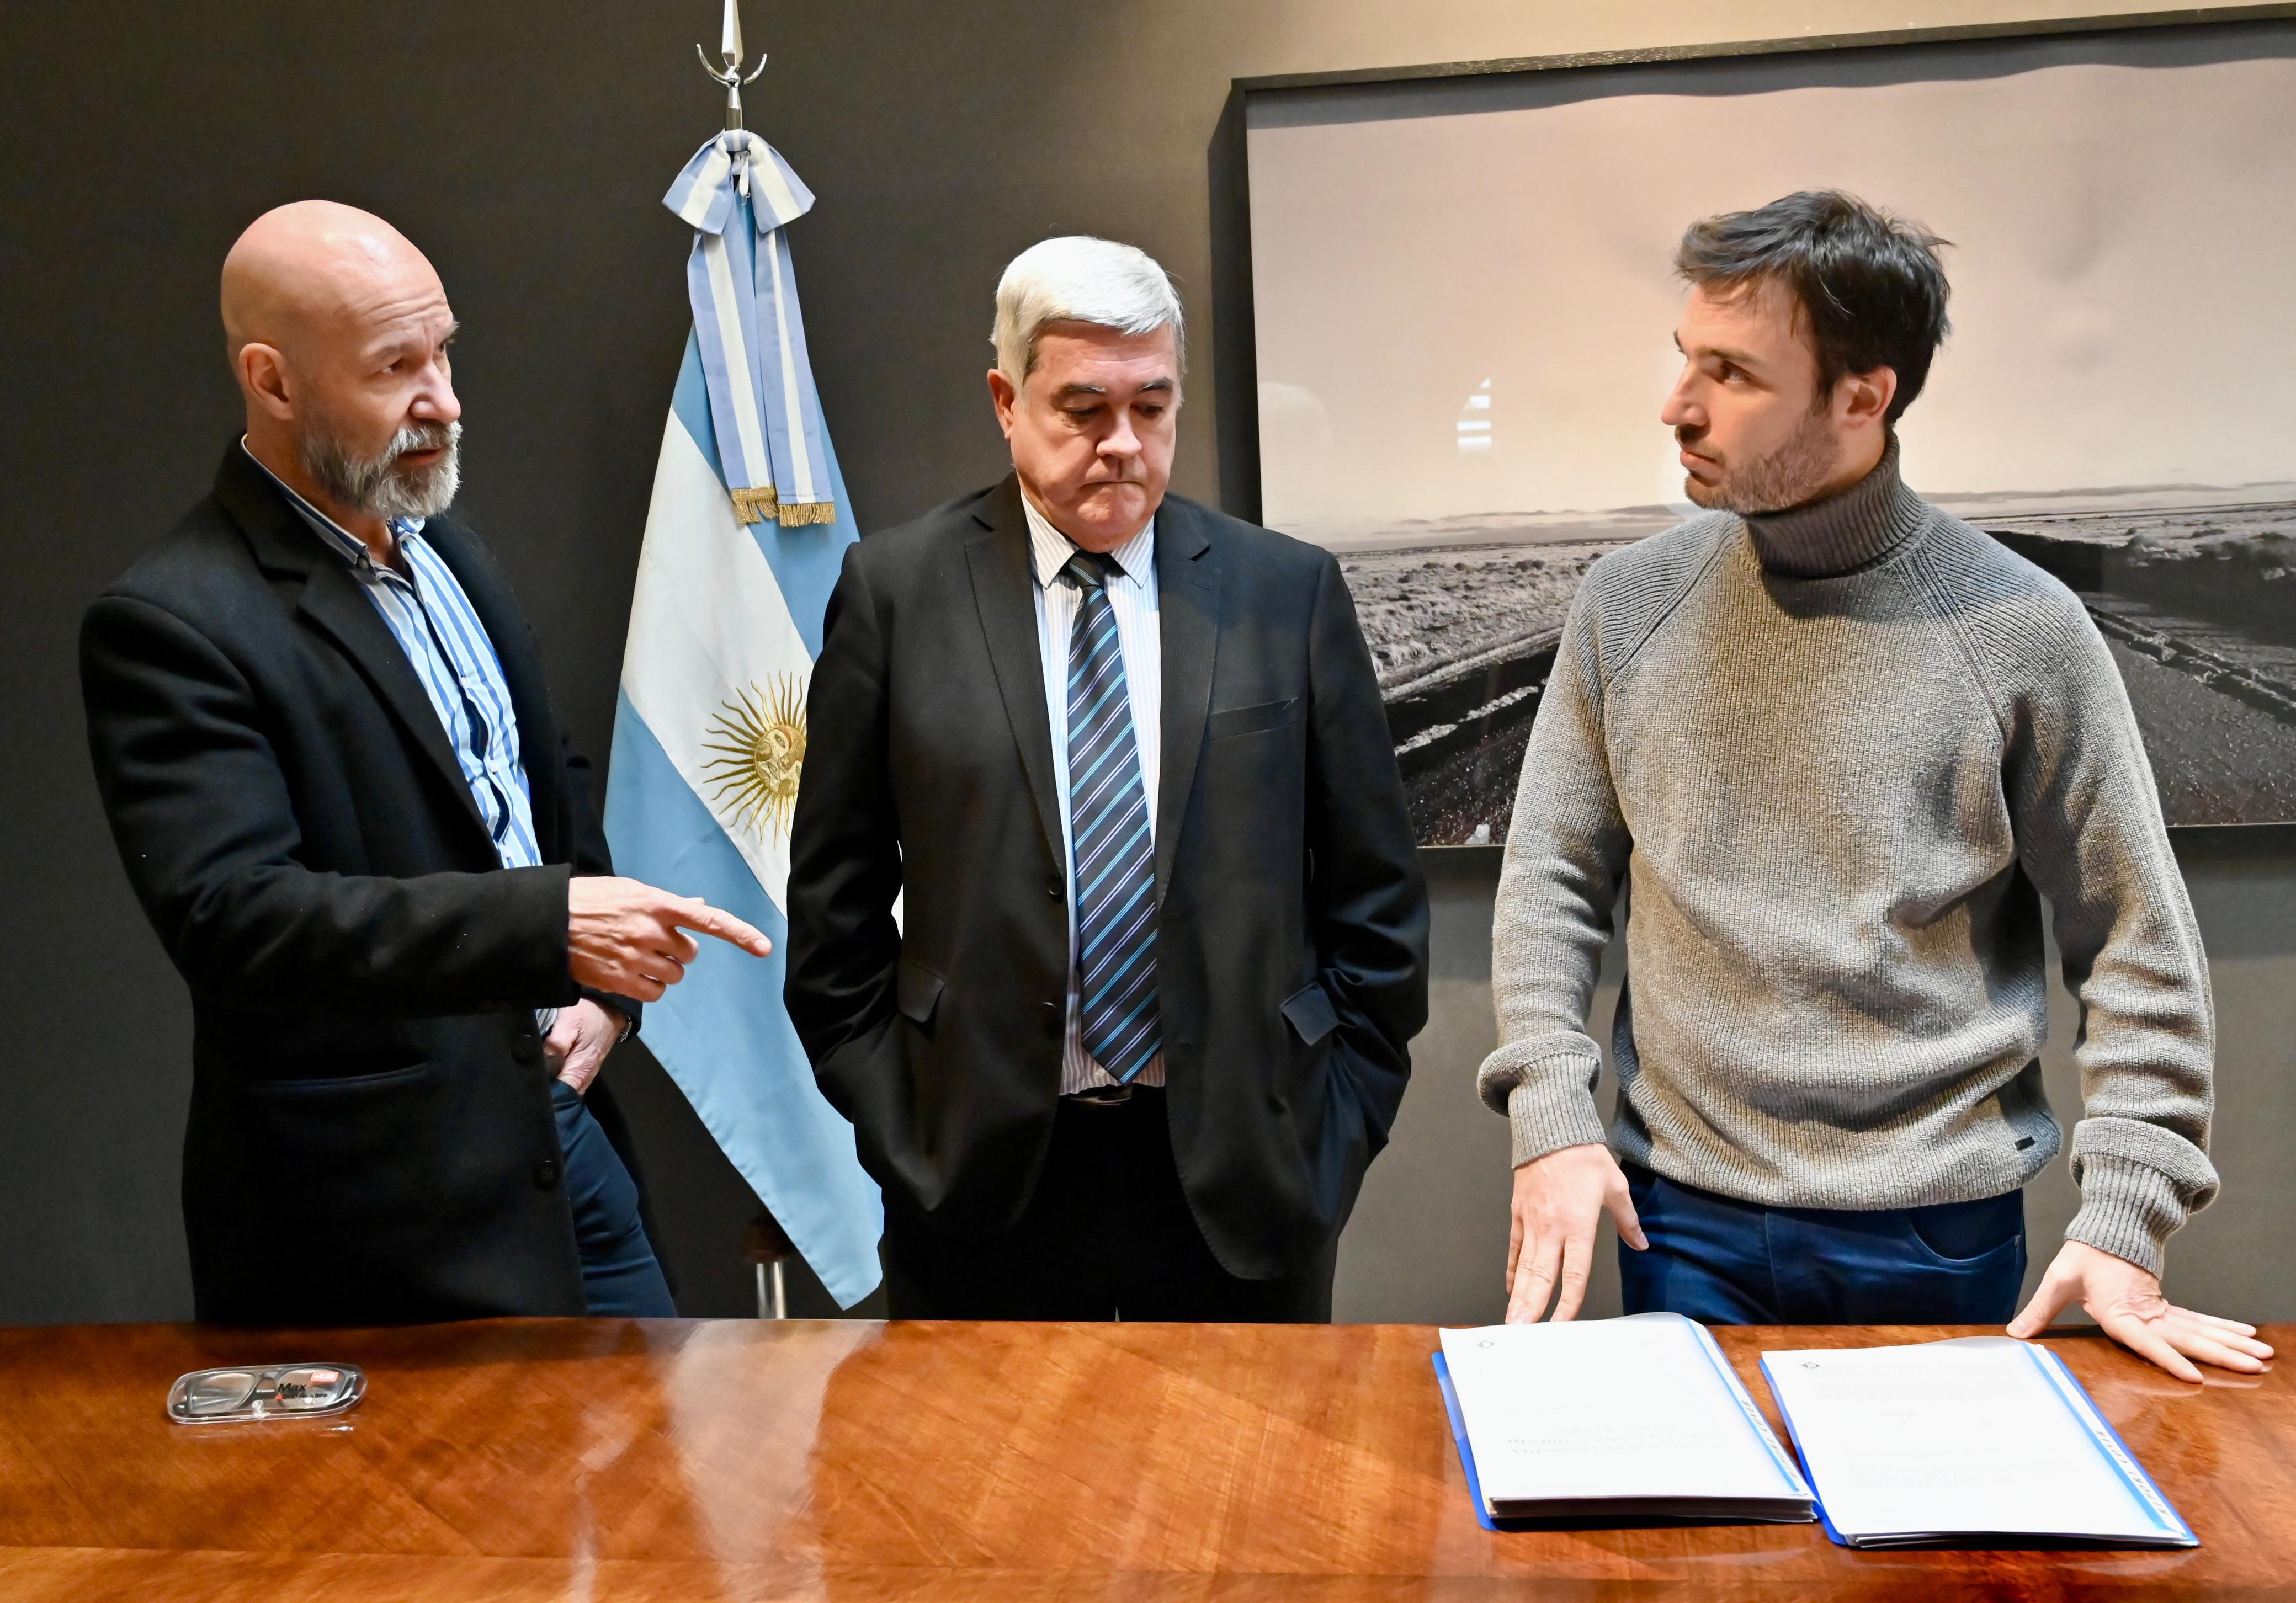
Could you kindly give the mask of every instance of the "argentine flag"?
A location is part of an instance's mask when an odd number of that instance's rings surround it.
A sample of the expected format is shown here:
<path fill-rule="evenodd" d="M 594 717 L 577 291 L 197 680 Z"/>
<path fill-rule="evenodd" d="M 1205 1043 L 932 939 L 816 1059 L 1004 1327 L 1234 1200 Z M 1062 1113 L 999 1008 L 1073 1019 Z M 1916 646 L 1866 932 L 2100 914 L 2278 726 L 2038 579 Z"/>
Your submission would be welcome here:
<path fill-rule="evenodd" d="M 790 822 L 806 745 L 807 687 L 843 551 L 858 536 L 816 397 L 783 229 L 814 200 L 781 157 L 753 134 L 734 129 L 702 146 L 664 200 L 696 233 L 687 276 L 694 318 L 662 443 L 635 591 L 612 748 L 605 822 L 618 871 L 724 907 L 767 933 L 776 950 L 763 961 L 709 941 L 684 979 L 646 1010 L 645 1041 L 839 1304 L 850 1307 L 877 1286 L 881 1198 L 857 1162 L 852 1127 L 824 1100 L 783 1003 Z"/>

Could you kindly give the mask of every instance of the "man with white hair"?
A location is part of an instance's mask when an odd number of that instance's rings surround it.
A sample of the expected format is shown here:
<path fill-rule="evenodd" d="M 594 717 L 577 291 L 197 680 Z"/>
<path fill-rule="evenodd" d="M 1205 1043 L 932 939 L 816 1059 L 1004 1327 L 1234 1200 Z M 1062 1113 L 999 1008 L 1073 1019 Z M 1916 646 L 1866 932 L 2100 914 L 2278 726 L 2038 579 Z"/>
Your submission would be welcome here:
<path fill-rule="evenodd" d="M 885 1190 L 888 1295 L 894 1317 L 1280 1321 L 1328 1320 L 1335 1245 L 1370 1159 L 1384 1142 L 1408 1075 L 1407 1043 L 1425 1020 L 1427 902 L 1372 663 L 1332 556 L 1167 493 L 1183 390 L 1183 309 L 1163 269 L 1136 248 L 1074 236 L 1044 241 L 1013 261 L 997 289 L 989 392 L 1014 468 L 1007 478 L 848 550 L 810 689 L 808 753 L 792 830 L 787 1002 L 827 1098 L 855 1124 L 863 1161 Z"/>
<path fill-rule="evenodd" d="M 182 1193 L 198 1316 L 235 1323 L 375 1323 L 517 1314 L 675 1314 L 610 1099 L 594 1081 L 606 1055 L 695 954 L 694 929 L 765 954 L 764 936 L 720 911 L 613 875 L 581 759 L 555 723 L 533 636 L 484 543 L 446 512 L 458 487 L 459 415 L 447 351 L 456 324 L 431 265 L 387 222 L 348 207 L 310 200 L 267 212 L 244 232 L 224 263 L 220 307 L 245 415 L 207 498 L 90 607 L 82 629 L 82 683 L 97 780 L 125 865 L 149 918 L 192 992 L 195 1040 Z"/>

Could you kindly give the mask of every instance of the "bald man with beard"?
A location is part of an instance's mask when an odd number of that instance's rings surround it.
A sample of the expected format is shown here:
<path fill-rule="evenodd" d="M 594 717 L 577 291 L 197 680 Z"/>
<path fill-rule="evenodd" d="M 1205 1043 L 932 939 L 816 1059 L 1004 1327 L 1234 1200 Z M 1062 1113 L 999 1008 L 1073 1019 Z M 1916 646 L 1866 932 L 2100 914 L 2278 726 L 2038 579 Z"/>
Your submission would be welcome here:
<path fill-rule="evenodd" d="M 220 310 L 245 415 L 208 496 L 90 607 L 81 634 L 82 683 L 95 775 L 125 867 L 156 932 L 192 993 L 195 1040 L 182 1193 L 199 1318 L 246 1324 L 363 1324 L 510 1315 L 674 1315 L 620 1121 L 597 1075 L 606 1055 L 696 954 L 695 931 L 765 954 L 759 932 L 700 901 L 614 877 L 583 760 L 554 716 L 532 634 L 485 543 L 453 516 L 461 421 L 447 351 L 456 326 L 438 274 L 414 247 L 380 217 L 316 200 L 277 209 L 250 225 L 224 263 Z"/>

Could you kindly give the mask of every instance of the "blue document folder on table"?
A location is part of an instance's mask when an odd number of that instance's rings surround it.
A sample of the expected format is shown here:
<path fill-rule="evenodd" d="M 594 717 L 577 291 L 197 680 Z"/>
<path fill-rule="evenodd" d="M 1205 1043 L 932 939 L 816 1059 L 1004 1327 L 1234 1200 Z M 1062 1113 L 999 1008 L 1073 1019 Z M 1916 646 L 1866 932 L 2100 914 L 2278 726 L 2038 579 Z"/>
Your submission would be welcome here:
<path fill-rule="evenodd" d="M 2197 1547 L 2198 1539 L 2056 1355 L 2042 1346 L 2002 1337 L 1970 1337 L 1901 1346 L 1767 1352 L 1761 1365 L 1817 1496 L 1828 1536 L 1844 1547 L 1874 1548 L 1959 1542 L 1990 1545 L 2074 1541 L 2117 1547 Z"/>
<path fill-rule="evenodd" d="M 1666 1519 L 1714 1523 L 1806 1522 L 1813 1517 L 1813 1494 L 1706 1330 L 1674 1314 L 1648 1314 L 1614 1320 L 1445 1330 L 1433 1362 L 1478 1519 L 1487 1529 L 1562 1521 L 1581 1525 Z"/>

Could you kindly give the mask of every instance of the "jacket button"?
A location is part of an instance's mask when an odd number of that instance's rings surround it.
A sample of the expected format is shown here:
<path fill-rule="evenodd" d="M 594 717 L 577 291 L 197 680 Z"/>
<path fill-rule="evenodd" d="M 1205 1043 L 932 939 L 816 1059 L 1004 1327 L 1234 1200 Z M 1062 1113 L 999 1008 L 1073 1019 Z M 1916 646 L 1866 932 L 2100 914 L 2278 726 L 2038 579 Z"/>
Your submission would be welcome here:
<path fill-rule="evenodd" d="M 549 1190 L 557 1184 L 560 1175 L 560 1165 L 556 1159 L 545 1159 L 536 1165 L 533 1171 L 533 1181 L 537 1190 Z"/>
<path fill-rule="evenodd" d="M 1048 1037 L 1057 1039 L 1063 1034 L 1065 1023 L 1065 1004 L 1048 1002 L 1043 1004 L 1043 1018 L 1045 1032 Z"/>
<path fill-rule="evenodd" d="M 1062 878 L 1056 876 L 1047 880 L 1046 888 L 1048 897 L 1056 900 L 1063 899 L 1065 893 L 1065 886 Z"/>

